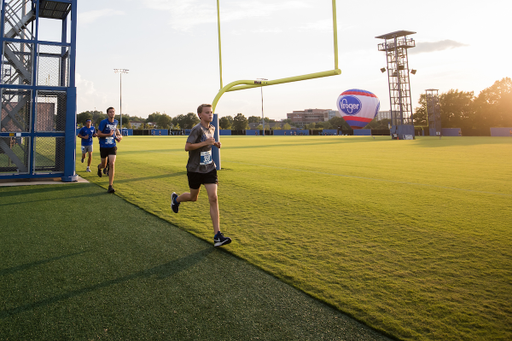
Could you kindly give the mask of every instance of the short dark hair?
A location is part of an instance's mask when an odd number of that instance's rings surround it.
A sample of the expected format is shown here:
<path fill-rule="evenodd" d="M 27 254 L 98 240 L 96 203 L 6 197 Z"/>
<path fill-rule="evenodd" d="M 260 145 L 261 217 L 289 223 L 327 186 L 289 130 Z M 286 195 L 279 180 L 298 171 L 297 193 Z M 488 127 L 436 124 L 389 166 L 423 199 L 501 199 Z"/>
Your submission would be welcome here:
<path fill-rule="evenodd" d="M 201 104 L 197 109 L 197 114 L 203 113 L 202 112 L 203 108 L 208 107 L 212 107 L 212 105 L 210 104 Z"/>
<path fill-rule="evenodd" d="M 113 107 L 108 107 L 106 111 L 107 115 L 109 111 L 109 110 L 114 109 L 115 111 L 115 108 Z"/>

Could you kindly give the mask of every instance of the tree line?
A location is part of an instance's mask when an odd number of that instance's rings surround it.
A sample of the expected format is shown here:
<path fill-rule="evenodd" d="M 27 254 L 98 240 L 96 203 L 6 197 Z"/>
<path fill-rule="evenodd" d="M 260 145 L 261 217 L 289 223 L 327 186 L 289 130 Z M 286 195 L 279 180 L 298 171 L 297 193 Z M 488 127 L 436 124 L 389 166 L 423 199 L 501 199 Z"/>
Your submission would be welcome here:
<path fill-rule="evenodd" d="M 148 129 L 152 128 L 165 129 L 190 129 L 200 122 L 196 113 L 180 114 L 173 118 L 166 114 L 162 114 L 159 112 L 154 112 L 146 118 L 142 118 L 135 116 L 131 116 L 124 114 L 122 118 L 124 128 L 132 128 L 131 122 L 142 122 L 140 129 Z M 265 117 L 265 129 L 270 130 L 276 130 L 281 129 L 288 130 L 293 127 L 307 129 L 342 129 L 346 130 L 350 129 L 349 125 L 340 117 L 335 117 L 328 121 L 322 122 L 315 122 L 304 125 L 294 123 L 289 119 L 278 121 Z M 255 116 L 245 117 L 241 112 L 234 116 L 224 116 L 219 119 L 219 123 L 220 129 L 233 130 L 246 130 L 250 128 L 249 124 L 254 123 L 258 123 L 255 129 L 260 130 L 264 129 L 261 117 Z M 91 119 L 94 125 L 98 125 L 101 120 L 107 118 L 106 114 L 100 111 L 84 111 L 77 115 L 77 125 L 84 126 L 87 119 Z M 114 118 L 120 121 L 119 114 Z"/>
<path fill-rule="evenodd" d="M 132 122 L 142 122 L 140 129 L 148 129 L 152 128 L 165 129 L 190 129 L 200 121 L 196 113 L 189 113 L 185 115 L 181 114 L 173 118 L 164 113 L 155 112 L 144 118 L 123 114 L 122 119 L 123 127 L 128 128 L 132 128 Z M 107 118 L 106 114 L 100 111 L 85 111 L 77 115 L 77 125 L 85 125 L 86 119 L 91 119 L 94 125 L 98 125 L 101 120 Z M 115 119 L 120 120 L 120 116 L 116 114 Z"/>
<path fill-rule="evenodd" d="M 455 128 L 479 130 L 488 130 L 492 127 L 512 127 L 512 82 L 511 78 L 506 77 L 480 92 L 478 96 L 474 96 L 474 92 L 466 92 L 452 89 L 438 96 L 438 102 L 442 128 Z M 416 125 L 428 125 L 427 120 L 427 98 L 425 94 L 421 94 L 419 101 L 419 107 L 415 108 L 415 112 L 413 118 Z"/>
<path fill-rule="evenodd" d="M 322 122 L 315 122 L 304 125 L 300 123 L 293 123 L 290 119 L 286 119 L 279 121 L 267 118 L 265 118 L 265 129 L 280 130 L 280 129 L 287 130 L 291 129 L 293 127 L 304 129 L 350 129 L 347 123 L 340 117 L 334 117 L 328 121 Z M 241 113 L 238 113 L 235 117 L 227 116 L 221 117 L 219 120 L 220 129 L 237 130 L 245 130 L 249 129 L 251 123 L 258 123 L 253 129 L 262 130 L 263 128 L 262 118 L 257 116 L 251 116 L 247 118 Z"/>
<path fill-rule="evenodd" d="M 481 91 L 479 95 L 475 97 L 474 92 L 466 92 L 452 89 L 437 96 L 442 128 L 476 129 L 487 130 L 492 127 L 512 127 L 512 79 L 507 77 L 495 82 L 492 86 Z M 191 112 L 171 117 L 165 113 L 155 112 L 144 118 L 123 114 L 123 127 L 131 128 L 131 122 L 143 122 L 141 129 L 157 128 L 162 129 L 190 129 L 200 122 L 197 114 Z M 294 126 L 298 128 L 311 129 L 340 129 L 347 130 L 351 127 L 340 117 L 334 117 L 328 121 L 312 123 L 305 125 L 295 124 L 287 119 L 278 122 L 272 119 L 265 118 L 265 129 L 290 129 Z M 254 129 L 263 130 L 262 117 L 255 116 L 245 117 L 241 112 L 233 116 L 224 116 L 219 119 L 220 128 L 230 130 L 248 130 L 251 123 L 259 123 Z M 416 126 L 428 126 L 427 103 L 427 95 L 421 94 L 419 101 L 419 107 L 415 108 L 413 119 Z M 108 117 L 102 111 L 84 111 L 77 115 L 77 123 L 84 126 L 86 119 L 91 119 L 94 125 L 98 125 L 100 121 Z M 387 119 L 378 121 L 374 119 L 364 128 L 369 129 L 387 129 L 391 120 Z M 119 116 L 115 118 L 120 121 Z"/>

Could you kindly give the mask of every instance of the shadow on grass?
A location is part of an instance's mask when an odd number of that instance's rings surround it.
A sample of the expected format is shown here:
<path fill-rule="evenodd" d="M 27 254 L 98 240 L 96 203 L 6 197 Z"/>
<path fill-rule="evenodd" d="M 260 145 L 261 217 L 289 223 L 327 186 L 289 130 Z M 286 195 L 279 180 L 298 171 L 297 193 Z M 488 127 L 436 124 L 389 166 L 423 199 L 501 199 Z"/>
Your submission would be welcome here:
<path fill-rule="evenodd" d="M 417 137 L 415 141 L 417 147 L 424 147 L 428 148 L 441 147 L 464 146 L 502 144 L 512 141 L 509 137 L 499 138 L 501 137 L 483 136 L 444 136 L 440 138 L 435 136 L 427 136 L 423 137 Z"/>
<path fill-rule="evenodd" d="M 139 154 L 158 153 L 168 153 L 185 152 L 184 148 L 184 144 L 183 147 L 183 148 L 168 149 L 148 150 L 128 151 L 123 151 L 120 153 L 125 154 Z"/>
<path fill-rule="evenodd" d="M 5 207 L 9 206 L 22 205 L 32 203 L 45 202 L 49 199 L 44 198 L 43 199 L 37 200 L 24 201 L 16 202 L 5 203 L 0 203 L 0 207 L 5 206 Z M 105 192 L 99 192 L 101 193 L 87 194 L 82 195 L 74 196 L 63 197 L 59 199 L 66 199 L 64 200 L 72 199 L 76 199 L 85 198 L 89 199 L 93 197 L 101 196 L 105 195 Z M 20 193 L 14 193 L 10 195 L 12 196 L 17 195 L 20 195 Z M 35 193 L 26 192 L 22 194 L 33 194 Z M 3 193 L 2 196 L 9 196 L 9 194 L 7 194 Z"/>
<path fill-rule="evenodd" d="M 301 146 L 309 146 L 318 145 L 323 146 L 331 144 L 349 144 L 372 143 L 378 142 L 407 143 L 415 142 L 415 146 L 431 148 L 434 147 L 461 146 L 493 144 L 502 144 L 511 141 L 510 137 L 501 137 L 480 136 L 476 137 L 472 136 L 444 136 L 440 138 L 436 136 L 416 136 L 414 141 L 407 140 L 401 141 L 392 140 L 390 136 L 363 136 L 357 137 L 353 136 L 347 137 L 325 137 L 321 140 L 307 142 L 307 136 L 298 143 L 292 143 L 299 141 L 292 136 L 289 143 L 263 144 L 257 145 L 230 147 L 227 146 L 223 148 L 238 149 L 251 149 L 274 148 L 278 147 L 281 148 Z"/>
<path fill-rule="evenodd" d="M 131 280 L 156 276 L 157 279 L 163 279 L 172 276 L 193 266 L 203 260 L 214 250 L 213 246 L 207 248 L 182 258 L 174 260 L 168 263 L 160 265 L 150 269 L 140 271 L 133 274 L 115 279 L 102 282 L 95 285 L 76 290 L 33 303 L 27 304 L 17 307 L 0 311 L 0 319 L 4 319 L 14 315 L 49 305 L 78 296 L 118 284 L 124 283 Z M 6 274 L 15 271 L 19 271 L 29 267 L 48 262 L 60 258 L 71 256 L 76 254 L 72 254 L 67 256 L 57 257 L 54 259 L 38 262 L 14 268 L 3 270 L 2 272 L 6 271 Z"/>
<path fill-rule="evenodd" d="M 88 183 L 77 183 L 75 184 L 59 184 L 37 185 L 22 186 L 4 187 L 0 187 L 0 190 L 2 199 L 11 196 L 30 195 L 48 193 L 65 190 L 71 190 L 76 188 L 76 186 L 86 186 Z"/>
<path fill-rule="evenodd" d="M 372 138 L 364 139 L 352 139 L 352 140 L 339 137 L 339 139 L 328 141 L 311 142 L 297 143 L 291 143 L 294 141 L 290 141 L 290 143 L 275 144 L 271 144 L 267 145 L 266 144 L 245 146 L 229 147 L 224 147 L 224 149 L 256 149 L 273 148 L 280 147 L 278 148 L 291 147 L 295 148 L 298 146 L 308 146 L 319 145 L 323 146 L 331 144 L 346 144 L 351 143 L 372 142 L 379 141 Z M 382 141 L 382 139 L 379 140 Z"/>
<path fill-rule="evenodd" d="M 41 265 L 48 263 L 49 263 L 62 259 L 75 256 L 88 252 L 89 251 L 81 251 L 83 252 L 79 252 L 61 256 L 51 258 L 44 260 L 39 261 L 25 264 L 18 266 L 6 269 L 0 270 L 0 276 L 2 276 L 12 274 L 17 272 L 22 271 Z"/>
<path fill-rule="evenodd" d="M 135 181 L 143 181 L 157 179 L 169 178 L 186 175 L 187 171 L 181 171 L 183 172 L 178 172 L 174 173 L 151 176 L 146 177 L 134 178 L 115 180 L 114 186 L 115 184 L 116 183 L 127 183 Z"/>

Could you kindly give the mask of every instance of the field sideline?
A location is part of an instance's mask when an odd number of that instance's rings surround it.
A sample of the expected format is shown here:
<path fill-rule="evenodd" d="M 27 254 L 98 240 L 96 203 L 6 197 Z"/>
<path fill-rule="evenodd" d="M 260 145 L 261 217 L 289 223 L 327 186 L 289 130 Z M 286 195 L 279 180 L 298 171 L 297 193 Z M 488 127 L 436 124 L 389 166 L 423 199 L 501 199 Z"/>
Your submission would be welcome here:
<path fill-rule="evenodd" d="M 371 326 L 402 339 L 421 340 L 512 339 L 512 248 L 512 183 L 509 176 L 512 165 L 512 139 L 491 137 L 420 137 L 413 141 L 394 141 L 386 137 L 297 136 L 263 137 L 229 136 L 222 139 L 219 193 L 222 230 L 235 241 L 227 249 L 290 284 L 332 305 Z M 185 167 L 187 154 L 184 150 L 185 137 L 130 137 L 124 139 L 119 146 L 115 187 L 119 196 L 207 241 L 212 239 L 207 200 L 203 190 L 199 202 L 182 204 L 176 216 L 169 209 L 171 191 L 179 193 L 188 190 Z M 82 176 L 105 187 L 106 179 L 79 171 Z"/>

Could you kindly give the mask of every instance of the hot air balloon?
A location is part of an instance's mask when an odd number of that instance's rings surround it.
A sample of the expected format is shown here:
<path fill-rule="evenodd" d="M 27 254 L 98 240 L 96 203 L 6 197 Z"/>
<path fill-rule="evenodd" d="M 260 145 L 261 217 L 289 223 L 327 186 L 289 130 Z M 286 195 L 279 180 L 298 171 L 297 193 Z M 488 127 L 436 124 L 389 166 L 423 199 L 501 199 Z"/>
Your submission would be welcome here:
<path fill-rule="evenodd" d="M 343 92 L 337 99 L 337 107 L 341 116 L 349 125 L 353 129 L 361 129 L 374 119 L 380 108 L 380 102 L 376 95 L 368 91 L 357 89 L 352 89 Z"/>

